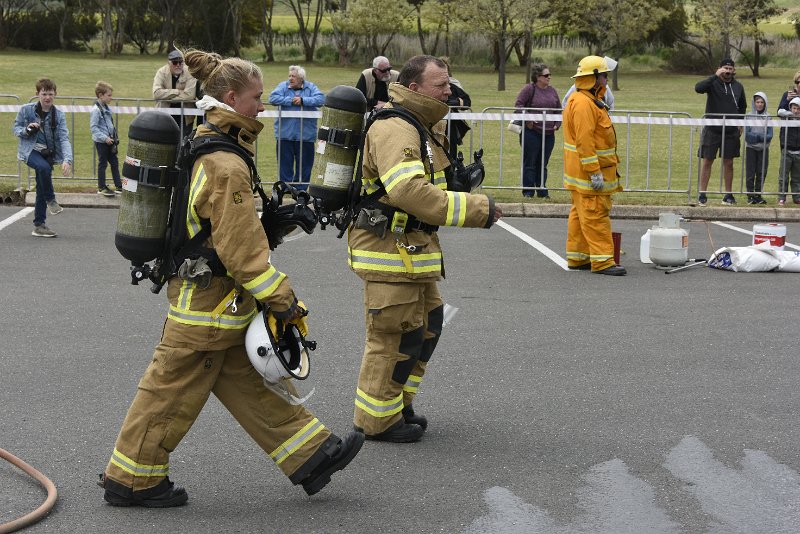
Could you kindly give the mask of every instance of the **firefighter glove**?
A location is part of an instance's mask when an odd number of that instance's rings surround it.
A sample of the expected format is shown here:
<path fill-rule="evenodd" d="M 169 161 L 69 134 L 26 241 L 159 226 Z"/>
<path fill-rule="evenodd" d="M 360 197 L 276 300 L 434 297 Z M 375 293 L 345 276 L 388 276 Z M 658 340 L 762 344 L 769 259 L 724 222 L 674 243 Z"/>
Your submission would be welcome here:
<path fill-rule="evenodd" d="M 603 187 L 603 183 L 604 181 L 602 173 L 597 173 L 591 174 L 590 178 L 591 182 L 591 186 L 593 190 L 601 190 Z"/>

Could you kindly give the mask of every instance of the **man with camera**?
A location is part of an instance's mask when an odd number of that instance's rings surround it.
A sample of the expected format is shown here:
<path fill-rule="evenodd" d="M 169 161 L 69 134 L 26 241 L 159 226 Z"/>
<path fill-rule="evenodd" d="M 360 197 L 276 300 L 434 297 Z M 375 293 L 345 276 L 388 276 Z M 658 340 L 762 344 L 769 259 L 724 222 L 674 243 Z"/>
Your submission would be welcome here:
<path fill-rule="evenodd" d="M 47 78 L 37 80 L 36 87 L 38 102 L 23 105 L 16 117 L 13 129 L 15 136 L 19 137 L 18 159 L 25 162 L 29 167 L 35 170 L 36 182 L 36 197 L 34 213 L 34 228 L 32 235 L 38 237 L 57 237 L 56 233 L 45 225 L 47 208 L 51 214 L 59 214 L 64 209 L 56 202 L 52 178 L 52 171 L 54 164 L 61 164 L 63 175 L 68 176 L 71 172 L 73 156 L 65 114 L 56 108 L 53 103 L 57 93 L 55 83 Z"/>

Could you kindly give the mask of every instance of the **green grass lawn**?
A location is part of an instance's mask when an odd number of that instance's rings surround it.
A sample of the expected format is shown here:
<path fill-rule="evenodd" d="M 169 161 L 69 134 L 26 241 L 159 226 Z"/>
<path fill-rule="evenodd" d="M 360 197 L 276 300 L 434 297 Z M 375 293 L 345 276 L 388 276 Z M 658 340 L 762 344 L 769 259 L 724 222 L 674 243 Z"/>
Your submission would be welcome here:
<path fill-rule="evenodd" d="M 18 95 L 24 103 L 34 96 L 36 78 L 51 77 L 58 84 L 59 104 L 70 104 L 72 97 L 91 97 L 96 80 L 105 80 L 115 87 L 115 96 L 122 105 L 126 99 L 150 100 L 153 74 L 165 61 L 161 57 L 128 55 L 106 59 L 83 53 L 39 53 L 6 51 L 0 55 L 0 94 Z M 650 129 L 650 158 L 648 162 L 648 127 L 634 126 L 630 132 L 623 126 L 618 126 L 619 151 L 624 163 L 621 168 L 629 189 L 670 190 L 686 190 L 691 160 L 692 172 L 696 178 L 697 162 L 689 153 L 690 127 L 676 127 L 672 131 L 672 155 L 668 154 L 669 131 L 666 126 Z M 699 118 L 704 110 L 705 96 L 694 93 L 694 84 L 703 77 L 639 70 L 636 65 L 627 67 L 624 60 L 620 63 L 619 90 L 615 92 L 617 110 L 666 111 L 687 113 Z M 518 137 L 504 130 L 506 123 L 485 122 L 482 130 L 476 124 L 473 140 L 474 149 L 482 142 L 488 172 L 487 185 L 518 186 L 520 151 Z M 454 74 L 472 97 L 474 111 L 495 107 L 511 107 L 524 82 L 523 69 L 511 67 L 506 78 L 506 92 L 497 91 L 497 74 L 488 69 L 467 69 L 456 66 Z M 76 181 L 60 179 L 55 183 L 58 190 L 76 189 L 90 191 L 94 189 L 93 150 L 88 124 L 88 113 L 68 117 L 75 136 L 76 176 L 88 178 Z M 745 68 L 739 77 L 749 95 L 758 90 L 766 92 L 770 100 L 769 110 L 774 112 L 781 95 L 789 87 L 794 69 L 775 69 L 762 67 L 760 78 L 754 79 Z M 354 85 L 362 68 L 312 64 L 306 65 L 307 77 L 325 92 L 339 84 Z M 1 113 L 5 127 L 0 128 L 0 174 L 15 174 L 17 141 L 11 132 L 14 113 Z M 275 147 L 271 120 L 265 120 L 257 162 L 262 178 L 270 182 L 276 176 Z M 686 202 L 686 194 L 626 193 L 618 195 L 620 202 L 639 203 L 661 203 Z M 267 93 L 288 76 L 287 63 L 262 65 Z M 560 186 L 562 159 L 559 132 L 550 165 L 549 186 Z M 561 96 L 571 84 L 574 69 L 553 67 L 553 84 Z M 776 190 L 779 149 L 777 141 L 772 146 L 772 164 L 767 177 L 767 190 Z M 119 152 L 124 153 L 126 146 L 125 134 L 133 115 L 121 115 L 119 119 L 122 142 Z M 517 191 L 496 190 L 491 193 L 500 200 L 516 200 L 521 197 Z M 0 179 L 0 190 L 16 187 L 16 180 Z M 741 162 L 736 160 L 735 189 L 740 188 Z M 714 168 L 712 188 L 718 187 L 718 163 Z M 555 191 L 555 200 L 566 200 L 566 193 Z M 0 98 L 0 104 L 16 103 L 11 98 Z M 503 153 L 501 177 L 500 170 L 501 132 Z M 92 100 L 80 100 L 75 103 L 90 104 Z"/>

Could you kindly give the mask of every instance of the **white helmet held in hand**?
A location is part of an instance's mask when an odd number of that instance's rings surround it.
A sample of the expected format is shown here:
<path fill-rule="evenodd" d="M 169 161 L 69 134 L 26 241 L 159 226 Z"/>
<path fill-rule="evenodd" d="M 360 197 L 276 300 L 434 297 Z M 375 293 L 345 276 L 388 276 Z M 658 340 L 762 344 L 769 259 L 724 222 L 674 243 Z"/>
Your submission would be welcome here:
<path fill-rule="evenodd" d="M 248 327 L 245 340 L 246 351 L 252 365 L 263 378 L 265 386 L 291 404 L 303 404 L 313 393 L 313 389 L 305 395 L 299 397 L 292 379 L 305 380 L 310 374 L 310 363 L 309 350 L 316 349 L 316 342 L 306 341 L 296 324 L 284 323 L 275 318 L 266 307 L 256 316 Z"/>

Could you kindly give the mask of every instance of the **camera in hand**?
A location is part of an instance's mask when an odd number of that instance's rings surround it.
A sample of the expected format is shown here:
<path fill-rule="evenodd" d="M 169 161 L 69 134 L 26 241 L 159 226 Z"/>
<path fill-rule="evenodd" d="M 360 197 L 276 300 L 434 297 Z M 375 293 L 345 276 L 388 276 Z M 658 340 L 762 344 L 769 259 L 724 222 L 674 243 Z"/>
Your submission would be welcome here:
<path fill-rule="evenodd" d="M 30 125 L 26 128 L 26 132 L 28 136 L 38 133 L 40 127 L 32 125 Z"/>

